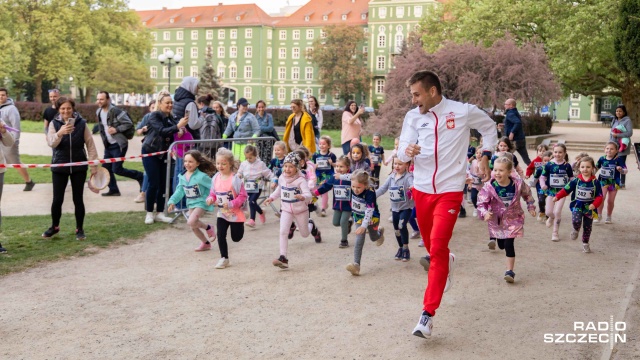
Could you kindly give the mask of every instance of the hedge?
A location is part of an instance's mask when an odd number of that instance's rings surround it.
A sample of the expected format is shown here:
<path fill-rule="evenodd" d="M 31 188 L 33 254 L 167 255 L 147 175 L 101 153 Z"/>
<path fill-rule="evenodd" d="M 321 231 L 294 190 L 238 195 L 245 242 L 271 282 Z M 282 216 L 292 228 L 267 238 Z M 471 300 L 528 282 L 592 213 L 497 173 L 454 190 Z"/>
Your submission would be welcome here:
<path fill-rule="evenodd" d="M 527 116 L 522 116 L 522 124 L 525 136 L 542 135 L 549 134 L 552 128 L 553 120 L 551 116 L 545 115 L 534 114 Z M 504 115 L 496 115 L 492 117 L 497 124 L 503 123 L 504 119 Z"/>

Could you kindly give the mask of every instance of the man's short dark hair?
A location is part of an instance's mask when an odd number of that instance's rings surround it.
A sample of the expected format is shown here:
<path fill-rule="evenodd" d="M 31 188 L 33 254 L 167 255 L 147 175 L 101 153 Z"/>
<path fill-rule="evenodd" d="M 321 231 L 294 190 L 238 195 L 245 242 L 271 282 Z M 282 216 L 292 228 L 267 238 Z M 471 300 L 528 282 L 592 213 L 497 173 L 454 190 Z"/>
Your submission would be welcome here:
<path fill-rule="evenodd" d="M 8 90 L 5 88 L 0 88 L 0 92 L 5 92 L 7 96 L 9 94 Z"/>
<path fill-rule="evenodd" d="M 442 92 L 442 86 L 439 77 L 435 73 L 431 71 L 423 70 L 424 71 L 419 71 L 413 74 L 407 81 L 407 86 L 410 86 L 418 82 L 420 82 L 422 86 L 425 90 L 429 90 L 430 88 L 435 86 L 439 96 Z"/>
<path fill-rule="evenodd" d="M 105 96 L 107 100 L 110 99 L 110 96 L 108 92 L 106 91 L 99 91 L 98 94 L 105 94 Z"/>

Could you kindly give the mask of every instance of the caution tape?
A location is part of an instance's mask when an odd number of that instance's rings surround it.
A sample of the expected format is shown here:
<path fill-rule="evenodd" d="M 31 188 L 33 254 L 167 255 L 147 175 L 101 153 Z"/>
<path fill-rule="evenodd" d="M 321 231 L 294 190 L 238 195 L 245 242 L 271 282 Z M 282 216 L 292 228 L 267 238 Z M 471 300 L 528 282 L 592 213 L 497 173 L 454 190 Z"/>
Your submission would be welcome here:
<path fill-rule="evenodd" d="M 162 151 L 158 152 L 125 157 L 121 157 L 105 159 L 76 162 L 57 164 L 0 164 L 0 168 L 43 168 L 66 167 L 77 166 L 96 165 L 108 163 L 122 162 L 122 161 L 139 158 L 161 155 L 166 153 L 169 151 Z"/>

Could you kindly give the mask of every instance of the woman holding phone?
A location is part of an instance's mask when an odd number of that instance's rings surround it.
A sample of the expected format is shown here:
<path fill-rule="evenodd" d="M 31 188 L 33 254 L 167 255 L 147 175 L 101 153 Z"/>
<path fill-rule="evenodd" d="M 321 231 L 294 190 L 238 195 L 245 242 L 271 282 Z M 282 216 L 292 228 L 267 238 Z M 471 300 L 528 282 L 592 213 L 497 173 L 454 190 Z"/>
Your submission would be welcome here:
<path fill-rule="evenodd" d="M 48 145 L 53 148 L 52 164 L 60 164 L 74 162 L 80 162 L 98 159 L 98 155 L 91 132 L 86 122 L 75 110 L 75 103 L 72 98 L 61 97 L 55 102 L 58 113 L 54 119 L 49 123 L 47 138 Z M 70 179 L 72 190 L 72 196 L 75 208 L 76 228 L 75 234 L 77 240 L 85 240 L 83 225 L 85 213 L 85 208 L 83 200 L 83 186 L 87 177 L 88 165 L 82 166 L 52 167 L 53 199 L 51 208 L 52 226 L 41 235 L 44 239 L 49 239 L 60 231 L 59 227 L 65 190 Z M 95 174 L 97 170 L 97 164 L 90 166 L 91 174 Z M 91 189 L 97 193 L 98 189 Z"/>
<path fill-rule="evenodd" d="M 355 101 L 349 101 L 345 106 L 342 117 L 342 121 L 341 142 L 344 155 L 349 154 L 350 148 L 351 140 L 355 138 L 360 138 L 360 134 L 362 130 L 362 124 L 361 115 L 365 113 L 364 104 L 358 107 Z"/>

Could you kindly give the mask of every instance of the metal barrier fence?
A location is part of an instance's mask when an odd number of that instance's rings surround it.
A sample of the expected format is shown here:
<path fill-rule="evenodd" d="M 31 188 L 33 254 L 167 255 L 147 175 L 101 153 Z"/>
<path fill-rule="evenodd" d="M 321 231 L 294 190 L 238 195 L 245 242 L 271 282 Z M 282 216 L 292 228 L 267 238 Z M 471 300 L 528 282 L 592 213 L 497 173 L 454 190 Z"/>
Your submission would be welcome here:
<path fill-rule="evenodd" d="M 177 175 L 184 170 L 182 158 L 187 151 L 192 150 L 197 150 L 215 163 L 215 155 L 219 148 L 225 147 L 232 151 L 236 160 L 240 162 L 244 161 L 244 148 L 249 144 L 255 145 L 258 150 L 258 158 L 268 165 L 273 156 L 273 146 L 276 140 L 272 137 L 260 137 L 256 138 L 220 139 L 196 140 L 184 140 L 173 142 L 168 149 L 167 166 L 167 178 L 165 192 L 165 214 L 168 214 L 168 202 L 173 189 L 177 184 Z M 174 221 L 181 215 L 187 218 L 188 209 L 176 206 L 176 210 L 170 213 L 175 214 Z M 265 190 L 259 199 L 261 204 L 271 192 L 271 188 L 267 182 L 265 187 L 264 181 L 261 187 Z M 171 161 L 172 157 L 175 161 Z"/>

